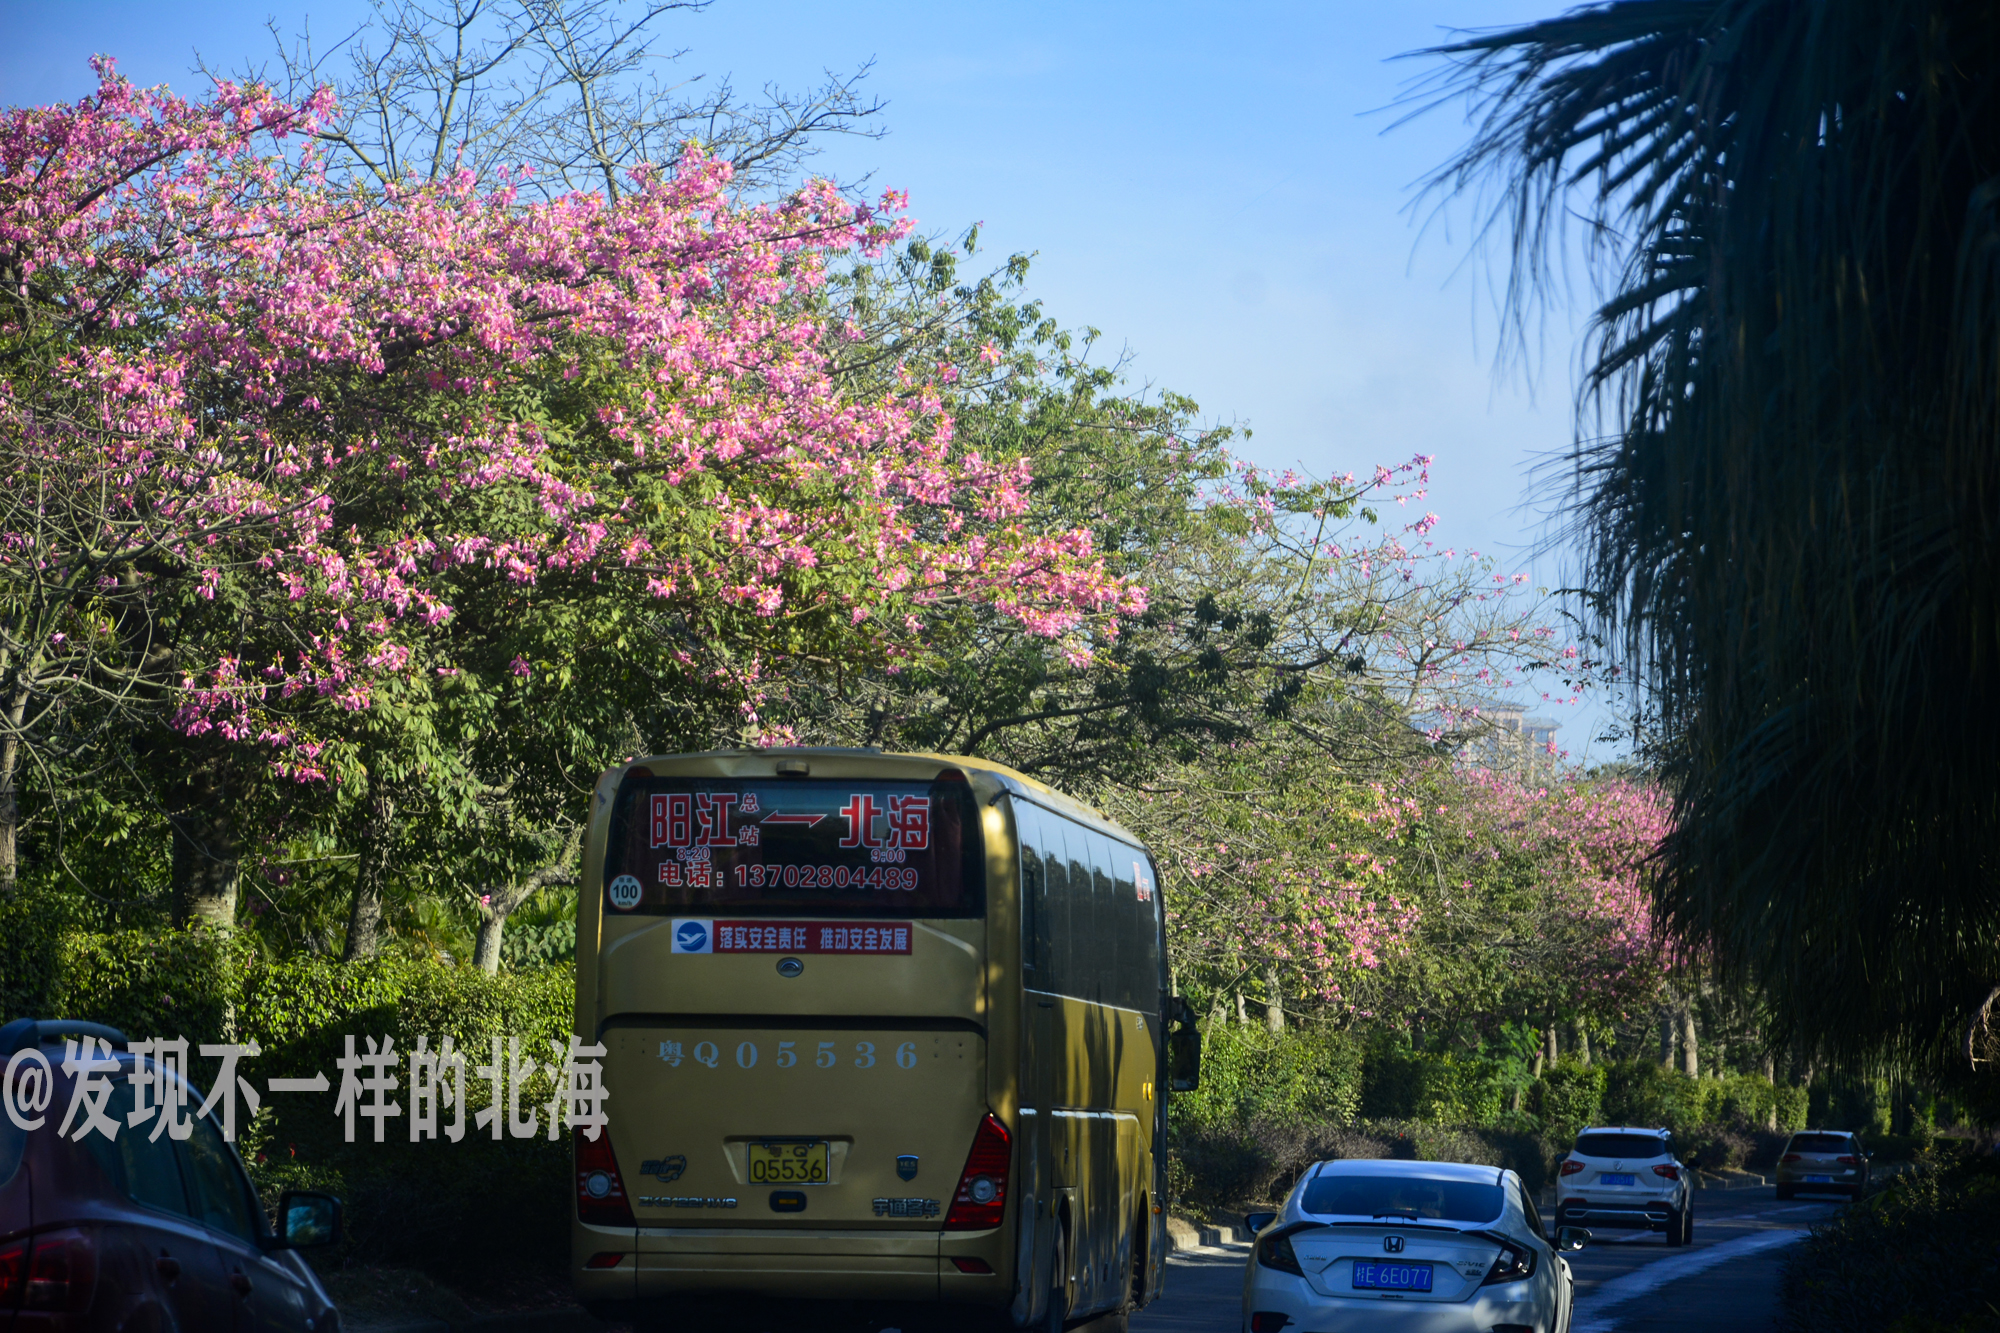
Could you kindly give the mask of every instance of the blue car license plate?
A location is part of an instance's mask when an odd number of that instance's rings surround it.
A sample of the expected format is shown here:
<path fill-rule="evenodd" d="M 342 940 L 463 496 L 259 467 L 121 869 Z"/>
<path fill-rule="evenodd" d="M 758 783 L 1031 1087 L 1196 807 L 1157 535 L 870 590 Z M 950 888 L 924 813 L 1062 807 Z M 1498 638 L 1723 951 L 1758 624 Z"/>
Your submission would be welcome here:
<path fill-rule="evenodd" d="M 1632 1186 L 1637 1184 L 1636 1176 L 1632 1174 L 1610 1173 L 1600 1173 L 1599 1182 L 1604 1185 L 1611 1186 Z"/>
<path fill-rule="evenodd" d="M 1813 1184 L 1828 1184 L 1832 1183 L 1832 1177 L 1829 1175 L 1807 1174 L 1803 1178 L 1804 1183 Z"/>
<path fill-rule="evenodd" d="M 1352 1287 L 1358 1290 L 1382 1290 L 1430 1292 L 1433 1284 L 1433 1269 L 1430 1263 L 1405 1263 L 1370 1261 L 1356 1261 L 1353 1266 Z"/>

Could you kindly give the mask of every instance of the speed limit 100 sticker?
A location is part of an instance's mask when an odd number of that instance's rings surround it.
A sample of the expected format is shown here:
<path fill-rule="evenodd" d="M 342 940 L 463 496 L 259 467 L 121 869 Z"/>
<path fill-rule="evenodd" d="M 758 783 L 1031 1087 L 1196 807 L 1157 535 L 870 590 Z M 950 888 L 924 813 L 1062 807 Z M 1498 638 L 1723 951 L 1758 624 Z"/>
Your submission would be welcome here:
<path fill-rule="evenodd" d="M 626 912 L 635 909 L 641 901 L 643 890 L 639 880 L 630 874 L 621 874 L 611 881 L 607 888 L 607 895 L 612 907 Z"/>
<path fill-rule="evenodd" d="M 918 1064 L 917 1043 L 911 1039 L 898 1042 L 849 1041 L 801 1039 L 722 1041 L 661 1040 L 658 1044 L 658 1058 L 671 1067 L 695 1066 L 716 1069 L 729 1065 L 745 1070 L 764 1068 L 777 1069 L 830 1070 L 842 1067 L 865 1069 L 892 1068 L 911 1070 Z"/>

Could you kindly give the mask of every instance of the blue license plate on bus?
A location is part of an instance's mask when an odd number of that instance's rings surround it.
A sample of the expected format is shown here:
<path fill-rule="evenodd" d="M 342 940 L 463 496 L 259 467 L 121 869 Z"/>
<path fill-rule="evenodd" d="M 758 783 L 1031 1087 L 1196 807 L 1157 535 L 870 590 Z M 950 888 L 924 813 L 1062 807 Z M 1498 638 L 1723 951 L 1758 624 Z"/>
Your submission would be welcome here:
<path fill-rule="evenodd" d="M 1815 1184 L 1828 1184 L 1832 1183 L 1832 1177 L 1829 1175 L 1818 1175 L 1811 1174 L 1804 1176 L 1804 1183 Z"/>
<path fill-rule="evenodd" d="M 1607 1186 L 1632 1186 L 1637 1184 L 1636 1176 L 1632 1174 L 1608 1173 L 1601 1173 L 1599 1179 L 1600 1183 Z"/>
<path fill-rule="evenodd" d="M 1354 1289 L 1428 1292 L 1432 1290 L 1433 1270 L 1430 1263 L 1402 1263 L 1371 1261 L 1356 1261 L 1353 1266 L 1352 1285 Z"/>

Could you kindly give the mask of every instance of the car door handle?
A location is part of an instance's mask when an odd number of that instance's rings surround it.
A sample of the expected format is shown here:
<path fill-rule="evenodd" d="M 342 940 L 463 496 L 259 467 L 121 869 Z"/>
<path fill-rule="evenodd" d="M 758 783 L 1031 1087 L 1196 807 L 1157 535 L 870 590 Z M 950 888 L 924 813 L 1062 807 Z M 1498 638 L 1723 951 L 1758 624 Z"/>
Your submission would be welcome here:
<path fill-rule="evenodd" d="M 252 1286 L 250 1281 L 239 1269 L 231 1273 L 229 1280 L 229 1286 L 240 1296 L 246 1297 L 251 1294 Z"/>
<path fill-rule="evenodd" d="M 163 1279 L 169 1282 L 176 1280 L 181 1272 L 181 1266 L 178 1261 L 167 1254 L 163 1253 L 155 1262 L 156 1269 Z"/>

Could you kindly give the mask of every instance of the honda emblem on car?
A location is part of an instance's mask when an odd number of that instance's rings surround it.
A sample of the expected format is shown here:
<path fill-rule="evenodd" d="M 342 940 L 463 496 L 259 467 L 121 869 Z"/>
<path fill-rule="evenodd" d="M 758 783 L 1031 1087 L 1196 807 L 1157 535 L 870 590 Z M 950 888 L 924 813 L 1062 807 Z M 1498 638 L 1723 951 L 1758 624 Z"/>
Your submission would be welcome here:
<path fill-rule="evenodd" d="M 1383 1249 L 1389 1253 L 1400 1253 L 1404 1251 L 1405 1245 L 1405 1238 L 1395 1235 L 1388 1235 L 1383 1238 Z"/>

